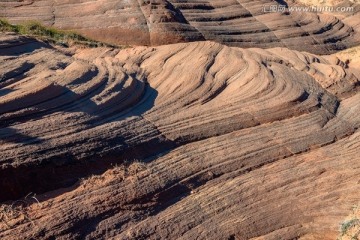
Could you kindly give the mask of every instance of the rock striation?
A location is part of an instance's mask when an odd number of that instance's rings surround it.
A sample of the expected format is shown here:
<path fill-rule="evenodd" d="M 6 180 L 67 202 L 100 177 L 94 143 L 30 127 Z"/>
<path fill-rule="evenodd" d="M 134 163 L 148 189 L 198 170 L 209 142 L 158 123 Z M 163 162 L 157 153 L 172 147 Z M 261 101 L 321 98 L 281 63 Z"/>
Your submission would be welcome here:
<path fill-rule="evenodd" d="M 350 212 L 351 206 L 359 202 L 360 127 L 360 77 L 358 66 L 342 61 L 335 55 L 323 56 L 281 48 L 260 49 L 256 48 L 242 49 L 208 41 L 152 47 L 82 49 L 55 47 L 31 38 L 8 34 L 0 34 L 0 176 L 1 202 L 19 199 L 31 192 L 37 193 L 40 204 L 34 202 L 27 211 L 27 217 L 0 223 L 0 239 L 45 239 L 53 237 L 57 239 L 100 239 L 104 237 L 118 239 L 223 239 L 334 239 L 338 233 L 339 224 Z M 131 174 L 125 175 L 119 170 L 121 164 L 138 160 L 141 167 Z M 90 178 L 79 183 L 79 178 Z"/>
<path fill-rule="evenodd" d="M 327 54 L 360 44 L 360 4 L 349 3 L 345 6 L 353 6 L 353 11 L 341 13 L 320 13 L 301 11 L 290 11 L 290 7 L 299 5 L 298 1 L 240 0 L 209 0 L 203 1 L 181 0 L 129 0 L 125 1 L 113 0 L 68 0 L 64 1 L 48 0 L 37 1 L 31 0 L 22 1 L 8 0 L 0 2 L 0 17 L 5 17 L 15 23 L 30 20 L 38 20 L 47 25 L 69 30 L 74 30 L 94 39 L 114 44 L 137 45 L 159 45 L 173 43 L 206 40 L 215 41 L 229 46 L 270 48 L 275 47 L 282 47 L 319 54 Z M 285 12 L 268 12 L 270 6 L 284 4 L 288 7 Z"/>

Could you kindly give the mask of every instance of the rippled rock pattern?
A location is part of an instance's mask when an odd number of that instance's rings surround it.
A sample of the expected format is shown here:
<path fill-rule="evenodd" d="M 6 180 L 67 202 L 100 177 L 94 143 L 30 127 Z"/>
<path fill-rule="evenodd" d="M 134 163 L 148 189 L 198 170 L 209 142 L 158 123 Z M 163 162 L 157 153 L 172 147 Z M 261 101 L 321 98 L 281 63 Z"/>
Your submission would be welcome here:
<path fill-rule="evenodd" d="M 295 1 L 245 0 L 206 0 L 202 1 L 186 0 L 96 0 L 68 0 L 64 1 L 46 0 L 35 1 L 31 0 L 18 1 L 12 0 L 0 1 L 0 17 L 5 17 L 14 22 L 19 22 L 30 19 L 39 20 L 44 23 L 58 28 L 75 30 L 87 36 L 98 40 L 116 44 L 145 45 L 158 45 L 172 43 L 205 40 L 211 40 L 231 46 L 268 48 L 275 47 L 283 47 L 320 54 L 328 54 L 360 43 L 360 5 L 344 1 L 344 6 L 354 6 L 354 11 L 342 13 L 315 13 L 300 11 L 290 11 L 270 13 L 262 11 L 272 5 L 285 3 L 288 7 L 300 5 Z"/>
<path fill-rule="evenodd" d="M 42 205 L 32 204 L 28 214 L 31 222 L 19 218 L 12 229 L 0 222 L 0 239 L 44 239 L 52 237 L 59 239 L 99 239 L 103 237 L 119 239 L 298 239 L 336 239 L 339 224 L 349 213 L 351 206 L 359 202 L 360 132 L 360 114 L 359 70 L 357 65 L 350 65 L 333 55 L 323 56 L 281 48 L 259 49 L 242 49 L 211 42 L 184 43 L 157 47 L 139 47 L 124 49 L 69 49 L 54 47 L 27 37 L 2 34 L 0 48 L 0 177 L 1 201 L 16 199 L 35 191 Z M 143 167 L 133 175 L 123 177 L 113 166 L 138 159 Z M 79 178 L 86 178 L 96 174 L 100 180 L 90 180 L 75 184 Z"/>

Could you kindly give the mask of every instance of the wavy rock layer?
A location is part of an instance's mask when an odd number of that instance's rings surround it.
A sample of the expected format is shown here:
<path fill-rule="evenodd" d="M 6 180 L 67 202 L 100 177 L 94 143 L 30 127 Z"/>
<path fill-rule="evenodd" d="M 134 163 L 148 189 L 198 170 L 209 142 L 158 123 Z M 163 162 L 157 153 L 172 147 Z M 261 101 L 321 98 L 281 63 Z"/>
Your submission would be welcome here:
<path fill-rule="evenodd" d="M 118 44 L 153 45 L 201 40 L 212 40 L 232 46 L 269 48 L 274 47 L 285 47 L 320 54 L 324 54 L 359 44 L 360 40 L 360 4 L 344 4 L 344 6 L 354 6 L 354 11 L 342 13 L 314 13 L 302 11 L 289 11 L 288 7 L 285 13 L 278 12 L 274 13 L 263 11 L 269 9 L 271 5 L 285 2 L 286 1 L 252 0 L 212 0 L 202 1 L 180 0 L 154 0 L 150 1 L 138 0 L 121 1 L 117 0 L 105 0 L 89 1 L 69 0 L 65 1 L 45 0 L 38 1 L 28 0 L 24 1 L 0 1 L 0 17 L 5 17 L 14 22 L 20 22 L 26 20 L 39 20 L 48 25 L 64 29 L 73 29 L 97 40 Z M 286 6 L 290 7 L 297 3 L 291 2 Z"/>
<path fill-rule="evenodd" d="M 359 201 L 360 133 L 359 76 L 357 70 L 333 56 L 320 56 L 279 48 L 264 50 L 234 48 L 211 42 L 201 42 L 158 47 L 138 47 L 124 50 L 106 49 L 70 49 L 55 48 L 30 38 L 2 34 L 0 38 L 0 123 L 0 178 L 1 200 L 17 199 L 30 192 L 45 193 L 38 197 L 42 205 L 33 204 L 27 214 L 32 223 L 22 219 L 14 219 L 10 226 L 0 222 L 0 239 L 50 238 L 65 239 L 95 239 L 103 237 L 121 239 L 221 239 L 225 238 L 250 239 L 332 239 L 337 235 L 338 225 L 349 213 L 351 206 Z M 111 165 L 134 159 L 144 162 L 143 167 L 134 175 L 124 177 Z M 80 178 L 103 173 L 98 180 L 89 180 L 67 189 L 59 189 L 73 184 Z"/>

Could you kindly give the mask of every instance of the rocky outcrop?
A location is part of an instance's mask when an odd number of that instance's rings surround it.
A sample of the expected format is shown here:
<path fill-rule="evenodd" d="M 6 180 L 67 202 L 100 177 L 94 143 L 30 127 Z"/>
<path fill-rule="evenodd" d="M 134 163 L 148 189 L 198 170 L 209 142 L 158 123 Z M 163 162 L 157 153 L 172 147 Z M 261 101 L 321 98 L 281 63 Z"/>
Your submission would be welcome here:
<path fill-rule="evenodd" d="M 352 205 L 359 202 L 358 188 L 360 107 L 359 74 L 353 66 L 334 56 L 321 56 L 282 48 L 260 49 L 240 49 L 212 42 L 185 43 L 156 47 L 139 47 L 124 49 L 69 49 L 51 46 L 33 39 L 2 33 L 0 49 L 0 153 L 0 185 L 2 201 L 19 199 L 31 192 L 37 193 L 38 202 L 28 207 L 25 217 L 0 222 L 0 239 L 54 238 L 59 239 L 99 239 L 103 238 L 126 239 L 223 239 L 293 239 L 297 238 L 332 239 L 337 235 L 339 223 L 350 213 Z M 121 168 L 122 164 L 137 159 L 139 166 L 135 172 Z M 90 178 L 81 182 L 77 181 L 81 178 Z"/>
<path fill-rule="evenodd" d="M 26 1 L 1 1 L 0 6 L 0 17 L 5 17 L 14 22 L 19 22 L 29 20 L 39 20 L 45 24 L 59 28 L 74 30 L 94 39 L 110 43 L 134 45 L 155 45 L 202 40 L 211 40 L 231 46 L 268 48 L 275 47 L 283 47 L 320 54 L 326 54 L 359 44 L 360 8 L 358 4 L 353 4 L 354 8 L 352 12 L 338 13 L 318 13 L 302 11 L 290 11 L 289 7 L 298 4 L 293 2 L 261 0 L 257 1 L 239 0 L 213 0 L 201 1 L 179 0 L 132 0 L 128 1 L 110 0 L 85 1 L 69 0 L 65 1 L 45 0 L 38 1 L 28 0 Z M 285 3 L 287 7 L 285 12 L 269 12 L 270 6 Z"/>

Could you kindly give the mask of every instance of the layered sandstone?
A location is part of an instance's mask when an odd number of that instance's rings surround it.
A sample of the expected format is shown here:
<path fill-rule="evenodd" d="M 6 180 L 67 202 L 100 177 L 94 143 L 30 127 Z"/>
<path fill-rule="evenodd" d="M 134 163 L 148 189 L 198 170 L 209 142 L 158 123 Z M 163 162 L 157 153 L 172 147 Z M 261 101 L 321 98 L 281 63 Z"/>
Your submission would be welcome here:
<path fill-rule="evenodd" d="M 320 54 L 327 54 L 359 44 L 360 20 L 360 4 L 352 4 L 354 11 L 334 14 L 299 11 L 290 11 L 289 6 L 298 5 L 298 1 L 242 0 L 210 0 L 202 1 L 180 0 L 131 0 L 127 1 L 111 0 L 85 0 L 81 1 L 77 0 L 58 1 L 54 0 L 43 0 L 37 1 L 31 0 L 21 1 L 9 0 L 0 2 L 0 17 L 5 17 L 15 23 L 30 20 L 38 20 L 47 25 L 63 29 L 74 30 L 97 40 L 115 44 L 140 45 L 156 45 L 203 40 L 211 40 L 231 46 L 268 48 L 275 47 L 285 47 Z M 268 12 L 271 5 L 286 5 L 286 10 L 282 12 Z"/>
<path fill-rule="evenodd" d="M 26 216 L 0 222 L 0 239 L 54 238 L 59 239 L 148 239 L 235 239 L 334 239 L 338 234 L 339 225 L 350 213 L 352 205 L 359 203 L 360 132 L 359 77 L 358 66 L 335 55 L 323 56 L 281 48 L 261 49 L 257 48 L 243 49 L 208 41 L 152 47 L 137 47 L 120 50 L 107 48 L 83 49 L 54 47 L 34 39 L 3 33 L 0 38 L 0 120 L 0 177 L 1 201 L 21 199 L 30 192 L 37 193 L 38 204 L 34 199 L 26 211 Z M 127 175 L 120 167 L 123 163 L 138 160 L 141 167 Z M 91 178 L 79 183 L 79 178 Z"/>

